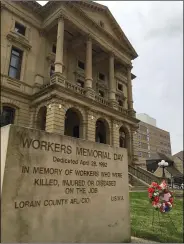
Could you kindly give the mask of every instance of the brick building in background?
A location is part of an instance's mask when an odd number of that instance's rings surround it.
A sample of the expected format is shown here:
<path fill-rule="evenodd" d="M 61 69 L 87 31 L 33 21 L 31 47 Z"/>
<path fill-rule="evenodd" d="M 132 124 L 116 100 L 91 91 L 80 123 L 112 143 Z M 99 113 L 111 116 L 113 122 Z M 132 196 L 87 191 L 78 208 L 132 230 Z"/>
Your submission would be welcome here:
<path fill-rule="evenodd" d="M 153 158 L 156 153 L 160 153 L 171 156 L 172 155 L 171 151 L 170 134 L 170 133 L 157 127 L 156 126 L 156 120 L 145 114 L 137 114 L 137 118 L 140 120 L 139 125 L 138 131 L 134 133 L 134 152 L 138 160 L 139 165 L 141 166 L 145 166 L 145 160 L 151 158 L 152 156 Z"/>

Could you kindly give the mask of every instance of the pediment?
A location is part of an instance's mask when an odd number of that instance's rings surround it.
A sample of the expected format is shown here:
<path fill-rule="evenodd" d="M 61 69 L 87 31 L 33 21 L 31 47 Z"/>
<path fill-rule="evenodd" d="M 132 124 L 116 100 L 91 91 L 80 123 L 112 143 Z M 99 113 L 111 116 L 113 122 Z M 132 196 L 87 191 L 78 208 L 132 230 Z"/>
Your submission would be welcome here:
<path fill-rule="evenodd" d="M 37 9 L 36 13 L 38 13 L 44 18 L 46 18 L 48 14 L 55 11 L 55 10 L 60 8 L 61 4 L 68 4 L 72 6 L 73 4 L 77 8 L 92 21 L 99 25 L 103 25 L 105 26 L 101 27 L 103 31 L 107 32 L 113 38 L 121 44 L 128 52 L 132 57 L 134 59 L 138 57 L 137 53 L 121 28 L 107 7 L 101 4 L 88 0 L 82 0 L 78 1 L 50 1 L 45 5 L 42 7 L 36 5 L 40 5 L 35 3 L 34 1 L 23 1 L 24 5 L 28 5 L 28 3 L 26 2 L 29 2 L 29 8 L 30 8 L 35 11 L 35 6 L 37 6 Z"/>
<path fill-rule="evenodd" d="M 136 57 L 138 56 L 136 52 L 126 36 L 121 28 L 107 7 L 100 4 L 95 3 L 90 1 L 75 1 L 71 3 L 76 5 L 75 6 L 81 9 L 87 17 L 96 23 L 104 30 L 108 33 L 123 45 L 132 55 Z"/>

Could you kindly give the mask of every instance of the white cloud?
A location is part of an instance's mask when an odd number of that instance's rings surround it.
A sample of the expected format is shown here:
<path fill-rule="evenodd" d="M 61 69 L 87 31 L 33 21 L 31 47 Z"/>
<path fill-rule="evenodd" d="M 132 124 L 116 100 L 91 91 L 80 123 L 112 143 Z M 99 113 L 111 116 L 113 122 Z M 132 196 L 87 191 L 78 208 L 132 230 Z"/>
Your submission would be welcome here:
<path fill-rule="evenodd" d="M 139 57 L 133 62 L 134 66 L 133 71 L 137 77 L 133 82 L 134 105 L 137 112 L 144 112 L 157 119 L 157 126 L 170 132 L 171 136 L 172 152 L 175 153 L 183 149 L 183 11 L 182 2 L 165 2 L 167 1 L 159 2 L 131 2 L 112 2 L 104 1 L 103 4 L 109 7 L 110 10 L 135 48 L 139 55 Z"/>
<path fill-rule="evenodd" d="M 134 104 L 135 108 L 138 113 L 144 112 L 157 119 L 157 126 L 170 132 L 171 136 L 172 150 L 173 154 L 183 149 L 183 10 L 182 1 L 153 1 L 116 1 L 95 1 L 101 4 L 108 6 L 110 10 L 136 50 L 139 56 L 133 63 L 134 67 L 133 71 L 137 77 L 133 82 L 133 86 Z"/>

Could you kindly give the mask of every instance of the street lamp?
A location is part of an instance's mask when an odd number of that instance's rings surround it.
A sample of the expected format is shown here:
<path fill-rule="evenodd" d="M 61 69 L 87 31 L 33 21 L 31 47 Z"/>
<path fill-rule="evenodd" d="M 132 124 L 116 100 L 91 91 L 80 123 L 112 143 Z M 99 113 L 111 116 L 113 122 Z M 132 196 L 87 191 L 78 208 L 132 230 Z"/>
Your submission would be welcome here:
<path fill-rule="evenodd" d="M 165 160 L 160 160 L 162 161 L 158 163 L 158 166 L 161 168 L 163 168 L 162 178 L 165 179 L 165 170 L 164 172 L 165 167 L 168 167 L 168 162 L 165 162 Z"/>

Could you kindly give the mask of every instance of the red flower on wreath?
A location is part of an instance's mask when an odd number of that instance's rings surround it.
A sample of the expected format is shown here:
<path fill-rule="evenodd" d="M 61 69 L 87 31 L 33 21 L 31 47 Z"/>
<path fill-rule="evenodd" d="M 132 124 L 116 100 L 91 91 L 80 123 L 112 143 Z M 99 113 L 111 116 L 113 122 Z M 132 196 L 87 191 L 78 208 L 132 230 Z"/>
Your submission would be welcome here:
<path fill-rule="evenodd" d="M 170 192 L 168 188 L 167 184 L 165 181 L 161 181 L 163 182 L 159 185 L 155 182 L 152 182 L 152 183 L 148 189 L 148 196 L 152 205 L 155 209 L 160 211 L 162 213 L 166 213 L 170 211 L 173 207 L 174 206 L 173 203 L 174 203 L 173 192 Z M 155 195 L 157 196 L 154 196 Z"/>
<path fill-rule="evenodd" d="M 161 190 L 162 189 L 159 184 L 157 187 L 158 190 Z"/>
<path fill-rule="evenodd" d="M 156 188 L 158 185 L 156 182 L 152 182 L 151 186 Z"/>
<path fill-rule="evenodd" d="M 152 201 L 152 205 L 156 205 L 157 203 L 158 202 Z"/>
<path fill-rule="evenodd" d="M 174 199 L 171 197 L 169 200 L 172 205 L 173 203 Z"/>
<path fill-rule="evenodd" d="M 157 204 L 159 201 L 159 197 L 157 195 L 155 198 L 154 196 L 154 200 Z"/>
<path fill-rule="evenodd" d="M 152 187 L 148 188 L 148 192 L 151 193 L 153 193 L 155 191 L 154 188 L 150 188 Z"/>

